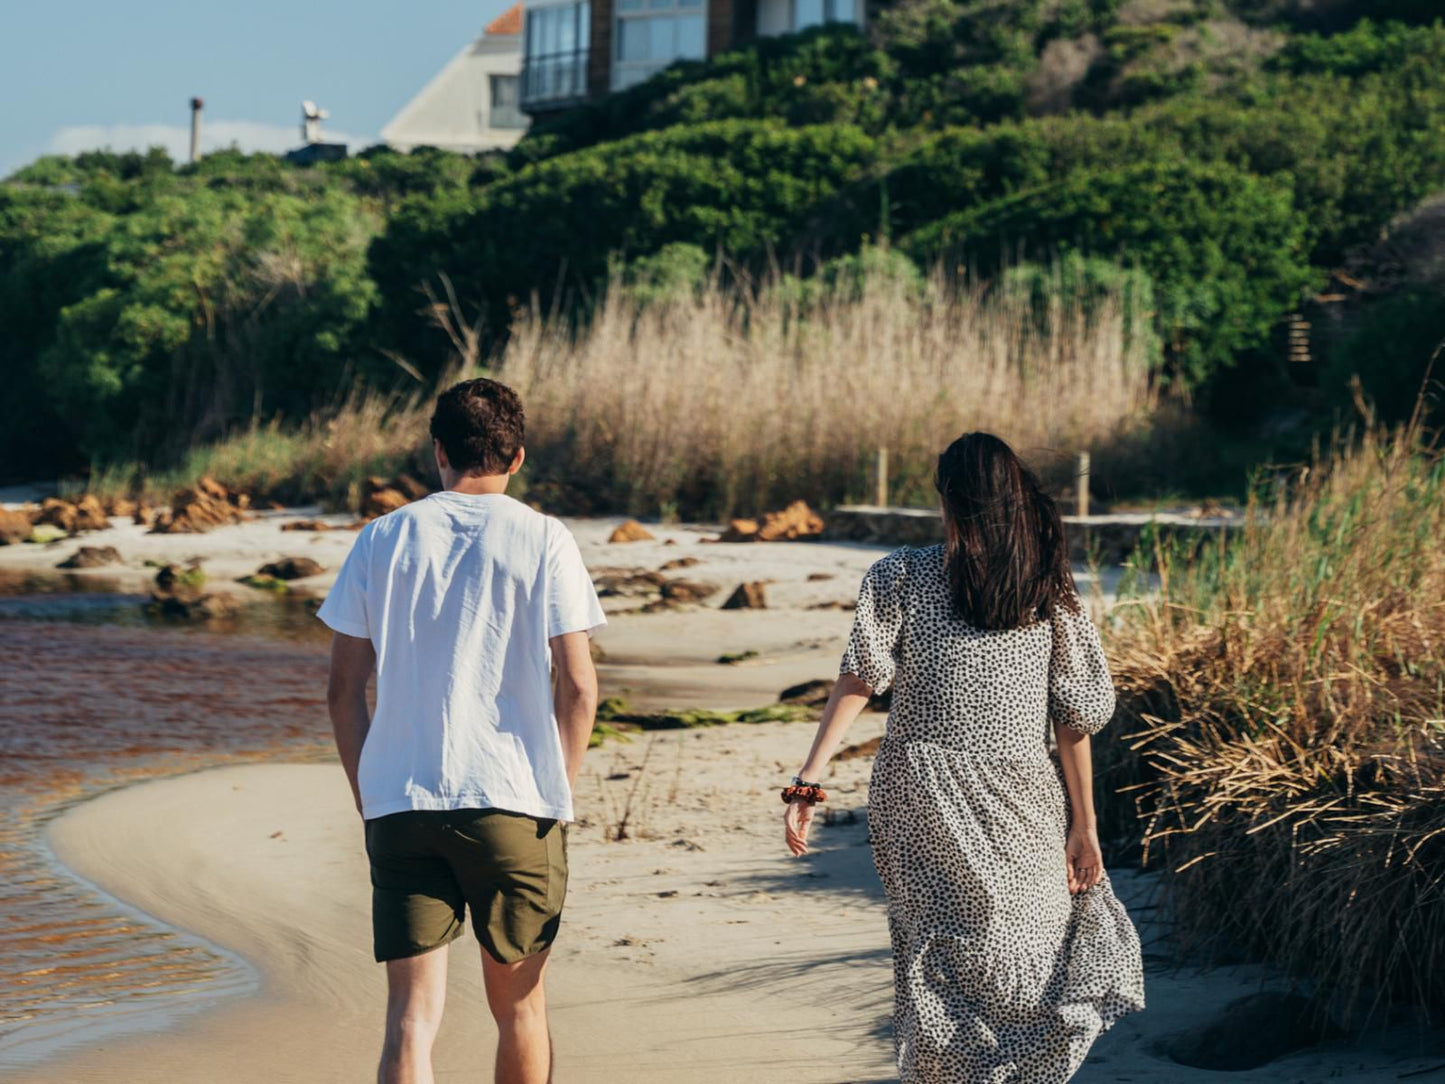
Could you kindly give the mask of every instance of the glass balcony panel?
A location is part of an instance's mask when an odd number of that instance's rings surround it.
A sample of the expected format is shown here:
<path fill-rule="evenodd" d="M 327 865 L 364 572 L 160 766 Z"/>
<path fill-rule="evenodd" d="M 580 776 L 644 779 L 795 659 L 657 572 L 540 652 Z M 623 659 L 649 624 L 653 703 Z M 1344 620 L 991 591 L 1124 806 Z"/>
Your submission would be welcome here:
<path fill-rule="evenodd" d="M 693 59 L 701 59 L 706 57 L 706 32 L 704 18 L 700 15 L 685 15 L 677 19 L 677 55 L 682 58 Z"/>
<path fill-rule="evenodd" d="M 648 59 L 666 63 L 677 57 L 676 38 L 676 19 L 669 16 L 654 16 L 646 19 L 648 38 Z"/>
<path fill-rule="evenodd" d="M 628 18 L 618 21 L 618 45 L 617 56 L 619 60 L 624 62 L 648 60 L 650 56 L 649 47 L 649 23 L 653 20 Z"/>

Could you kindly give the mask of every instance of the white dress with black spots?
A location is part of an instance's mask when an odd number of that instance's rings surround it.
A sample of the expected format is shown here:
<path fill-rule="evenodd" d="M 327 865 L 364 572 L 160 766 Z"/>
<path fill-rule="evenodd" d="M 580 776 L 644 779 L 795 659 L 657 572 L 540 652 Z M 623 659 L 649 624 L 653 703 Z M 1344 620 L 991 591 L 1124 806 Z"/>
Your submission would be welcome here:
<path fill-rule="evenodd" d="M 1010 631 L 981 631 L 954 617 L 941 546 L 900 550 L 874 563 L 863 580 L 849 644 L 840 666 L 879 692 L 894 686 L 891 711 L 870 784 L 868 818 L 875 864 L 886 890 L 895 975 L 894 1038 L 902 1084 L 1063 1084 L 1075 1073 L 1098 1034 L 1145 1004 L 1139 937 L 1107 881 L 1075 896 L 1068 892 L 1064 860 L 1069 808 L 1062 776 L 1045 748 L 1051 719 L 1092 735 L 1111 719 L 1115 695 L 1096 631 L 1083 609 Z"/>

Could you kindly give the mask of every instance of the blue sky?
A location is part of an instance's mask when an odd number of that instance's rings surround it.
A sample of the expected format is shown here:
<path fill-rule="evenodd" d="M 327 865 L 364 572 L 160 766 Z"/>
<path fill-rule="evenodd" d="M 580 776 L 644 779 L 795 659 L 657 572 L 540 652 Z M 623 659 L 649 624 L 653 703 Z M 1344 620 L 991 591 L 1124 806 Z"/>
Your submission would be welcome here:
<path fill-rule="evenodd" d="M 0 0 L 0 178 L 39 155 L 110 145 L 119 150 L 161 141 L 183 156 L 188 139 L 190 97 L 203 97 L 208 142 L 237 140 L 244 149 L 283 149 L 299 142 L 300 101 L 310 98 L 331 112 L 323 131 L 363 143 L 374 142 L 381 128 L 446 61 L 510 4 L 510 0 L 391 0 L 188 0 Z"/>

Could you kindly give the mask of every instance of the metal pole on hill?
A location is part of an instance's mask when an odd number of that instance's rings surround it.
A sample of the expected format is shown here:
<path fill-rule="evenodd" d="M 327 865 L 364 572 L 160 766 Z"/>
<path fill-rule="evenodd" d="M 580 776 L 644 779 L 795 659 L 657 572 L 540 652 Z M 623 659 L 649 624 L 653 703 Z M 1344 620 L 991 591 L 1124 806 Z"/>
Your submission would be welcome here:
<path fill-rule="evenodd" d="M 1077 516 L 1082 517 L 1088 517 L 1089 513 L 1090 459 L 1090 452 L 1082 451 L 1076 454 L 1076 498 Z"/>
<path fill-rule="evenodd" d="M 876 452 L 875 467 L 875 505 L 881 508 L 888 507 L 888 455 L 886 447 L 879 447 Z"/>
<path fill-rule="evenodd" d="M 193 164 L 197 162 L 199 157 L 201 118 L 203 106 L 203 100 L 199 97 L 193 97 L 190 102 L 191 109 L 190 146 L 189 162 Z"/>

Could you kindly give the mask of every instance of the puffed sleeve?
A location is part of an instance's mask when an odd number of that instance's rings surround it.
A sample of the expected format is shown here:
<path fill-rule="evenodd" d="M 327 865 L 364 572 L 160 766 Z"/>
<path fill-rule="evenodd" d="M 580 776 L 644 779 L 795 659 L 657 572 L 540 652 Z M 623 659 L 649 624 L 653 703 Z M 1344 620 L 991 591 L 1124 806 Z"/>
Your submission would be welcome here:
<path fill-rule="evenodd" d="M 1049 709 L 1051 718 L 1085 734 L 1096 734 L 1111 720 L 1115 705 L 1115 693 L 1097 629 L 1090 619 L 1083 603 L 1079 601 L 1076 613 L 1056 604 L 1051 621 L 1053 637 L 1049 679 Z"/>
<path fill-rule="evenodd" d="M 870 567 L 862 580 L 849 641 L 840 664 L 839 674 L 854 674 L 876 693 L 884 692 L 893 682 L 903 621 L 903 592 L 906 569 L 906 549 L 897 551 L 877 561 Z"/>

